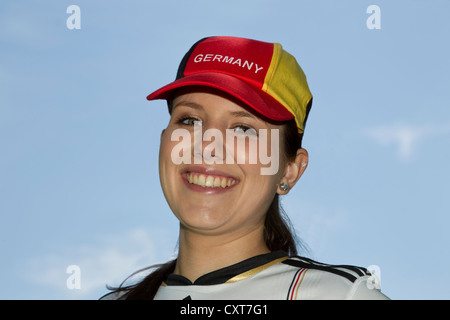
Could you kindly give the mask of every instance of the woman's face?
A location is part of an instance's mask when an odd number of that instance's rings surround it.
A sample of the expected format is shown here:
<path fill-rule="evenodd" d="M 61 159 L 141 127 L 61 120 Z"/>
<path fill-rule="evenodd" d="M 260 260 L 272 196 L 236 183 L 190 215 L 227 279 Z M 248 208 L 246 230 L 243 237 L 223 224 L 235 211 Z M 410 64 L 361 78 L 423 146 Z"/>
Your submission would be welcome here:
<path fill-rule="evenodd" d="M 266 122 L 245 109 L 237 102 L 224 96 L 209 92 L 194 91 L 177 95 L 173 101 L 171 118 L 167 128 L 162 132 L 159 162 L 160 178 L 163 191 L 170 207 L 183 228 L 206 234 L 231 233 L 245 233 L 263 226 L 265 215 L 272 201 L 285 170 L 286 162 L 283 156 L 282 126 Z M 261 169 L 268 167 L 267 161 L 263 164 L 259 156 L 249 162 L 251 153 L 255 156 L 255 150 L 250 148 L 250 141 L 258 143 L 258 150 L 267 147 L 269 154 L 274 151 L 278 152 L 277 156 L 271 155 L 273 161 L 279 161 L 278 170 L 272 174 L 261 174 Z M 271 140 L 275 132 L 271 129 L 279 130 L 279 139 Z M 215 137 L 207 139 L 203 135 L 208 130 Z M 226 141 L 227 133 L 232 133 L 237 137 Z M 237 140 L 245 141 L 245 147 L 238 147 Z M 265 129 L 267 133 L 267 140 L 261 134 Z"/>

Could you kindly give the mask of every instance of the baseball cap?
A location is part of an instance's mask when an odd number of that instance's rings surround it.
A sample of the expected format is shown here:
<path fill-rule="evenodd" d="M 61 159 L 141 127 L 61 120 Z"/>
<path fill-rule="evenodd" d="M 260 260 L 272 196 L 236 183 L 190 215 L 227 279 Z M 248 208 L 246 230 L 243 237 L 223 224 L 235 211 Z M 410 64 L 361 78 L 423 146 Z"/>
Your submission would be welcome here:
<path fill-rule="evenodd" d="M 217 36 L 204 38 L 195 43 L 185 55 L 180 64 L 175 81 L 168 84 L 148 95 L 147 100 L 170 99 L 176 89 L 188 86 L 203 86 L 218 89 L 240 100 L 261 115 L 275 121 L 285 121 L 295 119 L 299 133 L 303 134 L 306 122 L 312 103 L 312 96 L 304 73 L 294 57 L 283 49 L 280 43 L 272 43 L 243 38 L 224 36 Z"/>

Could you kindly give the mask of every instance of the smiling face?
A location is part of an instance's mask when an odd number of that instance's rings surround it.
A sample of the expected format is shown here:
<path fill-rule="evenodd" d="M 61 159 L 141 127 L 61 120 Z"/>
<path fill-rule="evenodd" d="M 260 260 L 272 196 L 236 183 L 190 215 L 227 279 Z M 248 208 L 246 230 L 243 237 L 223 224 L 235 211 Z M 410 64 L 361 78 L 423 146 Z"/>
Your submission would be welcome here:
<path fill-rule="evenodd" d="M 282 155 L 282 141 L 276 141 L 279 145 L 279 170 L 273 174 L 261 175 L 261 168 L 269 166 L 257 159 L 256 163 L 242 162 L 238 158 L 244 156 L 249 159 L 251 150 L 249 141 L 257 141 L 261 139 L 258 133 L 262 129 L 267 129 L 269 145 L 271 140 L 271 129 L 280 130 L 279 139 L 283 139 L 283 126 L 267 122 L 245 109 L 239 102 L 212 91 L 188 91 L 177 95 L 173 101 L 171 118 L 167 128 L 162 132 L 159 163 L 160 178 L 163 191 L 170 207 L 183 228 L 205 234 L 229 233 L 244 234 L 263 226 L 266 213 L 287 170 L 287 161 Z M 181 132 L 190 133 L 188 141 L 183 141 L 189 152 L 190 162 L 177 164 L 173 160 L 174 150 L 180 146 L 180 141 L 173 138 L 174 133 Z M 194 141 L 194 131 L 199 129 L 201 133 L 211 129 L 223 134 L 224 142 L 215 141 Z M 229 143 L 225 141 L 227 131 L 236 134 L 236 140 L 246 138 L 245 149 L 237 150 L 236 143 L 232 151 Z M 224 152 L 216 148 L 215 151 L 208 150 L 212 142 Z M 234 155 L 234 161 L 225 161 L 226 155 Z M 215 159 L 215 162 L 207 161 L 206 154 Z M 267 151 L 271 153 L 271 145 Z"/>

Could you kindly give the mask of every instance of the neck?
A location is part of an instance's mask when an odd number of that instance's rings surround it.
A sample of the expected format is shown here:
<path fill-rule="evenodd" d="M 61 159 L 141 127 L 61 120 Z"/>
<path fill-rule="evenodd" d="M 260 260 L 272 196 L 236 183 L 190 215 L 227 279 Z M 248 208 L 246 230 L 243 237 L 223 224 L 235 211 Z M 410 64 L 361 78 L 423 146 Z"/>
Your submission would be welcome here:
<path fill-rule="evenodd" d="M 270 252 L 265 243 L 263 237 L 263 227 L 251 231 L 243 235 L 232 237 L 229 234 L 225 235 L 207 235 L 194 232 L 181 226 L 180 229 L 179 250 L 176 267 L 173 273 L 181 275 L 193 282 L 201 276 L 208 273 L 231 265 L 252 257 Z"/>

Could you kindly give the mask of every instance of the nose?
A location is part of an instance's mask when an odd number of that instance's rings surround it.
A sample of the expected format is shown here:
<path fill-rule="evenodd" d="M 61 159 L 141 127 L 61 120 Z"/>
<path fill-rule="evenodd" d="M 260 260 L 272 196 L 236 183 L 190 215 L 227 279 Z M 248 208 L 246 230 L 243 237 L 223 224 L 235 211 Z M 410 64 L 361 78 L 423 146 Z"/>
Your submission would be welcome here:
<path fill-rule="evenodd" d="M 224 135 L 225 130 L 221 130 L 216 127 L 209 125 L 211 126 L 195 126 L 194 131 L 193 155 L 195 164 L 200 164 L 204 163 L 209 165 L 212 164 L 224 164 L 224 154 L 226 154 L 225 146 L 224 141 L 225 133 Z"/>

